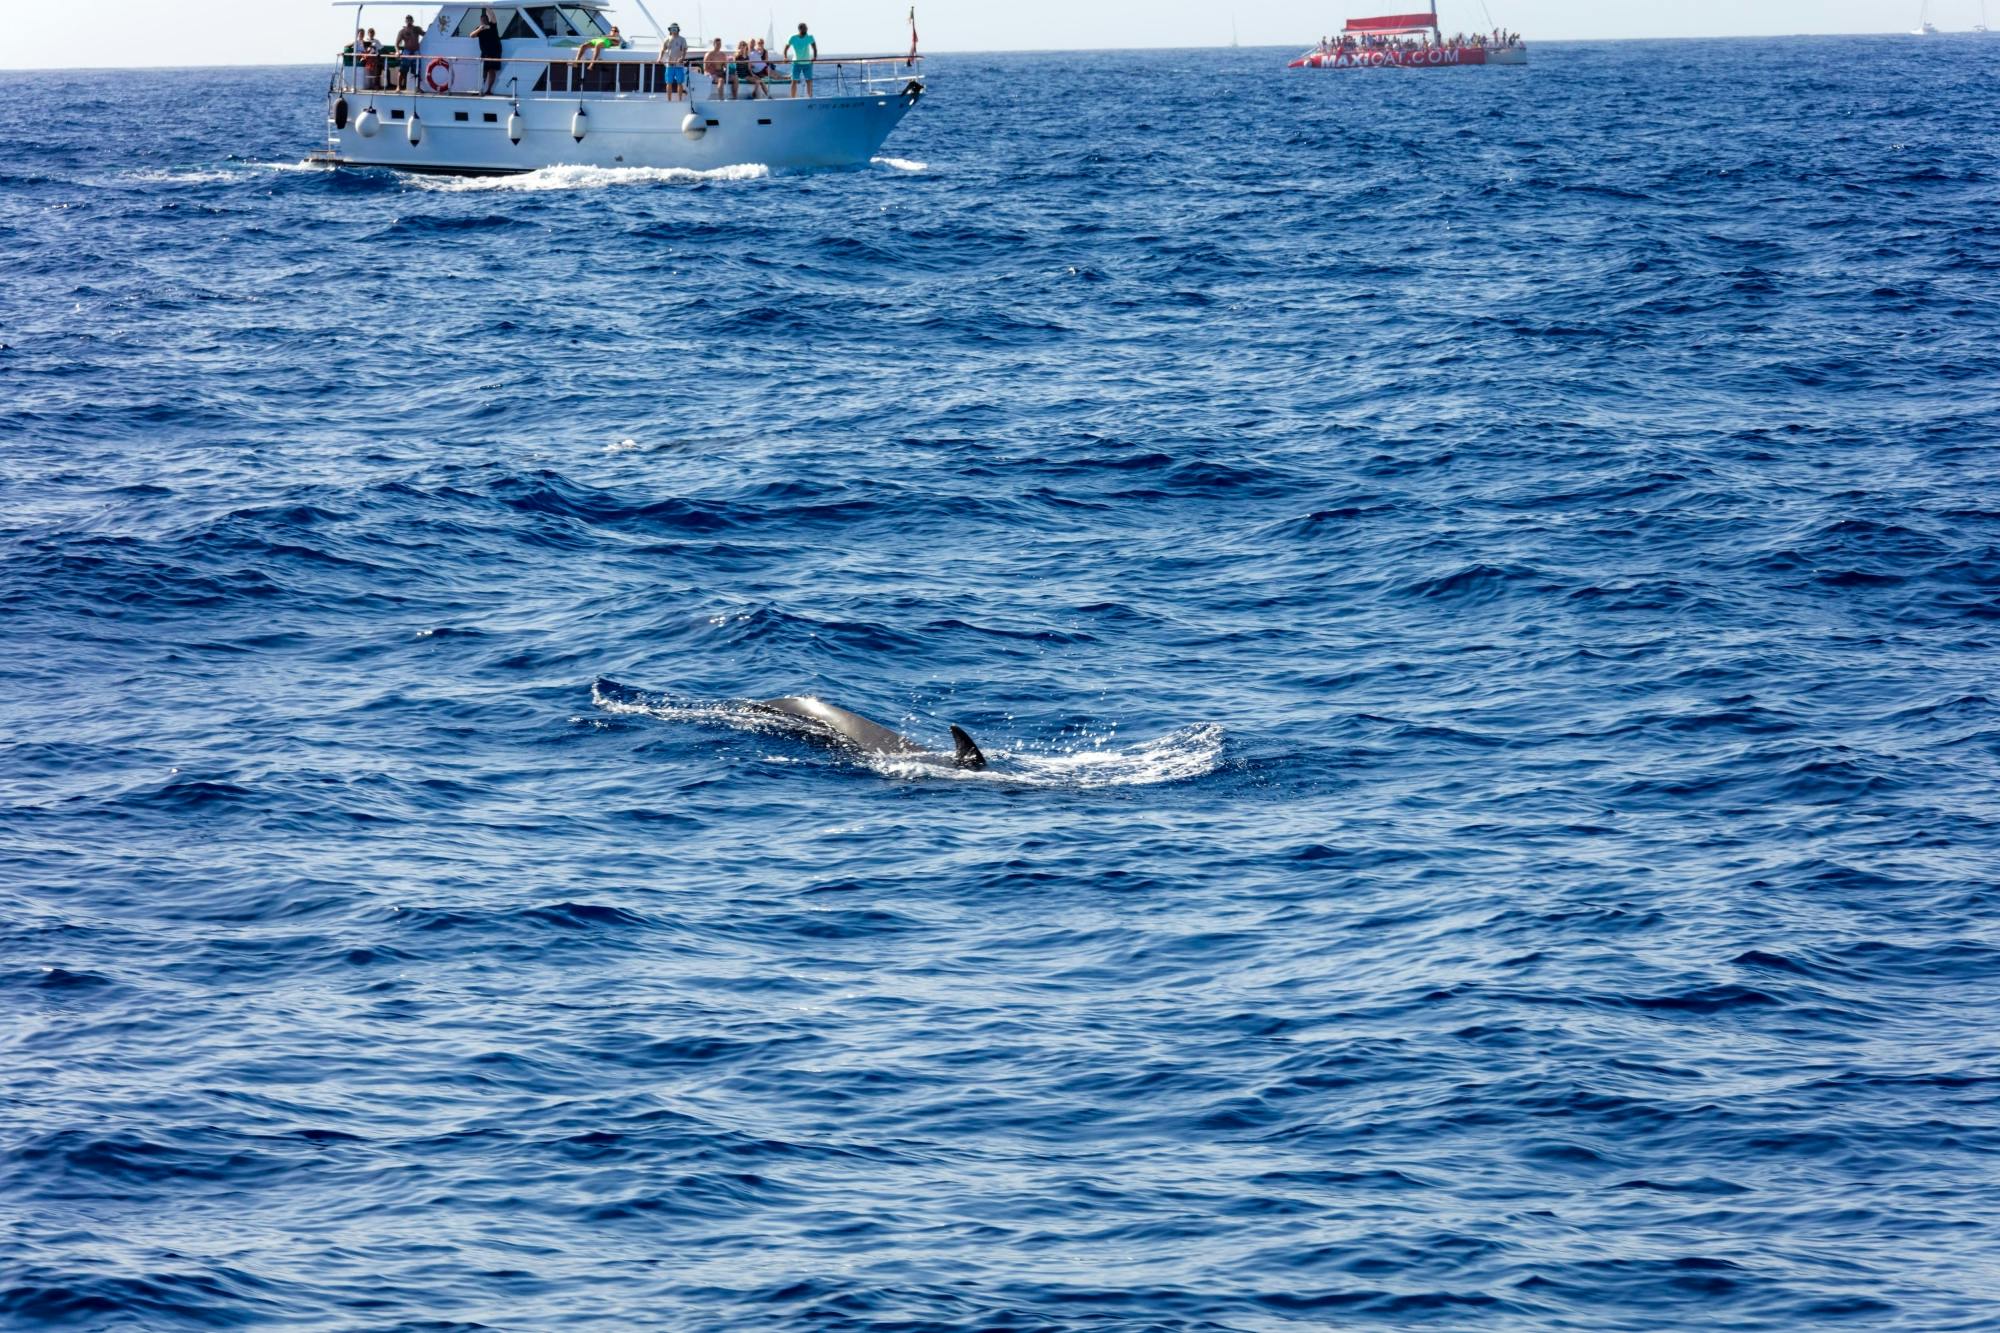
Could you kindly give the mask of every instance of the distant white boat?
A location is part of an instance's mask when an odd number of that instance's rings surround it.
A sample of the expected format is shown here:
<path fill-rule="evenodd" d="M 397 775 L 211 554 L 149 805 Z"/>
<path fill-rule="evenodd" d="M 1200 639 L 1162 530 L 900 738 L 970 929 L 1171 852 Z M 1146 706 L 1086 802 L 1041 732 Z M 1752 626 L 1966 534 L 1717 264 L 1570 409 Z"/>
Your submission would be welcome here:
<path fill-rule="evenodd" d="M 1936 35 L 1937 30 L 1935 25 L 1928 20 L 1928 0 L 1923 0 L 1920 10 L 1920 20 L 1919 27 L 1911 31 L 1911 35 L 1920 36 Z"/>

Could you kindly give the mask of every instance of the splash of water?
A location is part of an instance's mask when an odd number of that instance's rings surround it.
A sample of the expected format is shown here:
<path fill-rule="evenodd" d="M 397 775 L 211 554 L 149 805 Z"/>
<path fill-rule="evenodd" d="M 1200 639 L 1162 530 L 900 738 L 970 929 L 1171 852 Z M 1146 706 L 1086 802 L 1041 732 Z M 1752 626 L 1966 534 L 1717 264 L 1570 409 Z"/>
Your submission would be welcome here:
<path fill-rule="evenodd" d="M 417 188 L 441 193 L 567 191 L 650 184 L 689 184 L 711 182 L 743 182 L 767 178 L 773 173 L 762 164 L 739 164 L 703 170 L 685 168 L 605 167 L 574 165 L 553 166 L 515 175 L 464 177 L 419 177 L 413 182 Z"/>

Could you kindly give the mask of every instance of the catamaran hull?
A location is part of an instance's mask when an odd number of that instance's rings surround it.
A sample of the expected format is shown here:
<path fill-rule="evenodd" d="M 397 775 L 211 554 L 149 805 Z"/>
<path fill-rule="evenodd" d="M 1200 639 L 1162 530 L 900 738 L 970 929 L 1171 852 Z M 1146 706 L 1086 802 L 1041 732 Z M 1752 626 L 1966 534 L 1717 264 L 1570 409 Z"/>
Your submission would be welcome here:
<path fill-rule="evenodd" d="M 779 170 L 866 165 L 923 93 L 922 84 L 914 82 L 897 93 L 736 101 L 588 98 L 581 123 L 575 118 L 579 102 L 542 99 L 514 103 L 505 97 L 348 92 L 344 126 L 335 104 L 328 107 L 329 152 L 322 158 L 335 164 L 463 174 L 505 174 L 559 166 L 678 168 L 700 171 L 740 165 L 760 165 Z M 373 135 L 359 132 L 364 108 L 375 110 Z M 510 138 L 510 114 L 518 114 L 519 143 Z M 698 136 L 683 127 L 690 113 L 700 120 Z M 419 125 L 415 143 L 409 134 L 412 119 Z"/>
<path fill-rule="evenodd" d="M 1473 47 L 1464 49 L 1432 48 L 1415 50 L 1373 49 L 1348 50 L 1331 53 L 1310 52 L 1289 63 L 1290 68 L 1332 69 L 1361 68 L 1399 68 L 1420 69 L 1483 65 L 1526 65 L 1527 53 L 1524 47 L 1485 49 Z"/>

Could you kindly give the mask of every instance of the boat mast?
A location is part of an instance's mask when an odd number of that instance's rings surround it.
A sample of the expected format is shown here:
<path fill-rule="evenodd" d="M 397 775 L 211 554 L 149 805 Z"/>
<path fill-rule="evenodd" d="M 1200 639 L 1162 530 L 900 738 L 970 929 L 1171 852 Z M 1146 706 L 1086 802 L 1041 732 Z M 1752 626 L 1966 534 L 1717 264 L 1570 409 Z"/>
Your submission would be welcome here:
<path fill-rule="evenodd" d="M 1442 45 L 1441 32 L 1438 22 L 1436 0 L 1431 0 L 1430 11 L 1431 11 L 1434 45 Z"/>

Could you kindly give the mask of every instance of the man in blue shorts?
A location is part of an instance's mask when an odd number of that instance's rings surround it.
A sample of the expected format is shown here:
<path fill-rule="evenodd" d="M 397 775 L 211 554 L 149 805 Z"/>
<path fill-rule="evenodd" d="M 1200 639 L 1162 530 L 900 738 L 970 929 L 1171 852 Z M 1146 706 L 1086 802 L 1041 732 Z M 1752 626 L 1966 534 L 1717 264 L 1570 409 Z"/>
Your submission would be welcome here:
<path fill-rule="evenodd" d="M 681 33 L 680 25 L 676 22 L 668 25 L 668 38 L 662 47 L 659 60 L 665 67 L 665 85 L 667 101 L 686 99 L 688 89 L 687 44 Z"/>
<path fill-rule="evenodd" d="M 807 23 L 800 22 L 797 34 L 789 38 L 787 44 L 791 52 L 792 60 L 790 72 L 792 97 L 798 96 L 799 84 L 804 82 L 807 98 L 812 96 L 813 62 L 817 57 L 817 42 L 810 36 Z"/>

